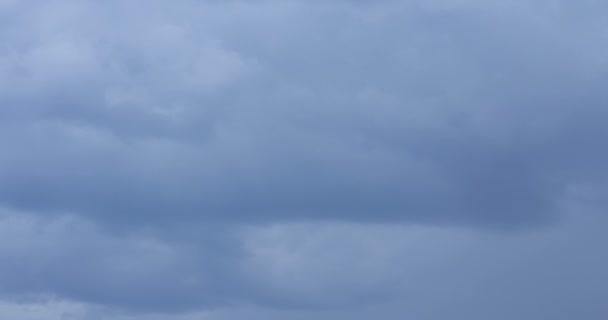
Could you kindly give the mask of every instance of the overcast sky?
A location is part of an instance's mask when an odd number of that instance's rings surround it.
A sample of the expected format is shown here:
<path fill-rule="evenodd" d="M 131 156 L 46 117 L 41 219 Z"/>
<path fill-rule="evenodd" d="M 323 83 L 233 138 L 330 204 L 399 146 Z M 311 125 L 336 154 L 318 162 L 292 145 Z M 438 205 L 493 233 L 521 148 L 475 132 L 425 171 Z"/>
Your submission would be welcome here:
<path fill-rule="evenodd" d="M 405 320 L 603 320 L 608 319 L 608 73 L 608 3 L 590 0 L 483 1 L 479 0 L 0 0 L 0 318 L 26 320 L 230 320 L 234 319 Z"/>

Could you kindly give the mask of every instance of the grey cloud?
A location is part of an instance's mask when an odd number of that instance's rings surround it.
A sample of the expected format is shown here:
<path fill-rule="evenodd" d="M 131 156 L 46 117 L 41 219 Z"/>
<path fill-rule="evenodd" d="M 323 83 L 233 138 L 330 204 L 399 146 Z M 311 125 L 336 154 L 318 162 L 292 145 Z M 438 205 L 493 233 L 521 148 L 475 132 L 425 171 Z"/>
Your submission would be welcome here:
<path fill-rule="evenodd" d="M 608 154 L 603 146 L 608 134 L 605 89 L 607 64 L 602 5 L 588 1 L 571 2 L 547 0 L 495 3 L 472 1 L 127 1 L 21 1 L 0 1 L 0 204 L 12 213 L 1 222 L 3 240 L 0 269 L 0 290 L 10 297 L 47 292 L 71 300 L 133 310 L 186 310 L 249 303 L 274 308 L 336 308 L 389 300 L 408 286 L 408 274 L 428 275 L 425 265 L 455 265 L 472 257 L 453 255 L 450 245 L 436 249 L 443 261 L 421 259 L 417 269 L 396 270 L 403 260 L 410 225 L 440 226 L 449 231 L 424 231 L 426 237 L 438 239 L 451 230 L 533 230 L 556 223 L 567 209 L 568 197 L 581 192 L 590 208 L 604 208 Z M 442 286 L 428 277 L 429 283 L 415 283 L 412 290 Z M 501 307 L 502 295 L 487 298 Z M 547 265 L 537 260 L 537 277 Z M 487 247 L 511 250 L 494 242 Z M 590 292 L 595 299 L 605 292 Z M 369 265 L 359 259 L 369 255 Z"/>
<path fill-rule="evenodd" d="M 4 211 L 0 220 L 1 241 L 0 252 L 4 262 L 0 266 L 0 296 L 11 301 L 45 301 L 49 298 L 89 304 L 86 308 L 98 306 L 100 313 L 104 307 L 129 313 L 156 312 L 167 314 L 203 308 L 215 309 L 235 305 L 254 304 L 279 308 L 332 308 L 350 305 L 355 302 L 366 304 L 396 295 L 402 270 L 390 264 L 400 259 L 399 251 L 423 235 L 420 231 L 404 238 L 398 228 L 377 227 L 369 230 L 364 226 L 348 225 L 335 225 L 325 226 L 313 224 L 264 226 L 241 228 L 221 226 L 196 226 L 196 230 L 180 229 L 181 236 L 163 235 L 156 231 L 131 229 L 126 233 L 119 230 L 99 228 L 88 221 L 71 216 L 44 219 L 21 212 Z M 375 256 L 371 261 L 354 266 L 346 267 L 362 255 Z M 380 251 L 374 247 L 387 245 L 387 239 L 398 240 Z"/>
<path fill-rule="evenodd" d="M 144 308 L 182 308 L 186 306 L 218 304 L 211 295 L 204 295 L 201 289 L 211 285 L 214 280 L 206 278 L 200 264 L 195 263 L 196 259 L 213 259 L 218 266 L 222 260 L 207 254 L 203 244 L 195 250 L 173 245 L 149 238 L 133 236 L 112 236 L 84 221 L 68 217 L 50 220 L 42 220 L 24 215 L 9 214 L 2 217 L 2 231 L 3 245 L 1 250 L 4 263 L 1 268 L 2 291 L 14 297 L 25 297 L 42 294 L 55 295 L 66 298 L 133 309 Z"/>
<path fill-rule="evenodd" d="M 574 47 L 572 35 L 560 33 L 562 17 L 544 13 L 541 6 L 508 6 L 505 14 L 490 5 L 464 4 L 451 8 L 422 6 L 414 2 L 385 2 L 363 8 L 343 3 L 335 5 L 297 2 L 168 3 L 156 1 L 145 7 L 120 2 L 49 3 L 36 7 L 24 1 L 3 33 L 3 142 L 1 198 L 5 205 L 40 211 L 73 211 L 103 220 L 170 221 L 219 219 L 261 221 L 310 219 L 404 221 L 514 227 L 551 221 L 559 209 L 559 200 L 568 183 L 584 183 L 604 168 L 606 154 L 599 149 L 606 131 L 599 121 L 605 96 L 595 83 L 602 77 L 601 62 Z M 585 31 L 589 24 L 573 25 Z M 139 15 L 128 14 L 137 8 Z"/>
<path fill-rule="evenodd" d="M 64 218 L 53 221 L 23 219 L 23 215 L 5 215 L 1 222 L 3 234 L 8 238 L 23 238 L 20 247 L 4 243 L 0 250 L 3 256 L 22 263 L 10 270 L 3 263 L 2 274 L 20 275 L 8 280 L 3 276 L 3 291 L 16 283 L 26 288 L 36 281 L 36 289 L 22 289 L 21 293 L 39 292 L 42 287 L 57 297 L 46 305 L 35 302 L 24 303 L 48 309 L 49 316 L 63 309 L 82 319 L 167 319 L 177 316 L 174 310 L 184 308 L 193 312 L 180 313 L 184 319 L 229 319 L 247 317 L 252 319 L 307 318 L 331 319 L 342 318 L 365 319 L 377 314 L 389 319 L 408 317 L 424 319 L 443 319 L 449 315 L 459 319 L 483 319 L 542 318 L 565 319 L 584 314 L 589 319 L 602 319 L 605 312 L 604 298 L 608 293 L 602 283 L 608 278 L 608 256 L 595 245 L 604 241 L 605 218 L 602 213 L 587 210 L 581 215 L 579 206 L 570 206 L 566 224 L 517 235 L 472 232 L 467 229 L 396 225 L 336 224 L 279 224 L 241 229 L 231 235 L 243 248 L 238 269 L 212 269 L 221 259 L 202 259 L 206 254 L 195 255 L 174 243 L 147 238 L 141 234 L 124 237 L 87 227 L 87 223 Z M 233 303 L 210 305 L 203 299 L 211 295 Z M 239 286 L 224 292 L 225 280 L 240 278 Z M 63 243 L 61 237 L 72 238 L 80 234 L 78 243 Z M 36 267 L 47 273 L 46 281 L 34 275 Z M 206 285 L 191 287 L 193 275 Z M 188 297 L 195 297 L 198 301 L 191 305 Z"/>

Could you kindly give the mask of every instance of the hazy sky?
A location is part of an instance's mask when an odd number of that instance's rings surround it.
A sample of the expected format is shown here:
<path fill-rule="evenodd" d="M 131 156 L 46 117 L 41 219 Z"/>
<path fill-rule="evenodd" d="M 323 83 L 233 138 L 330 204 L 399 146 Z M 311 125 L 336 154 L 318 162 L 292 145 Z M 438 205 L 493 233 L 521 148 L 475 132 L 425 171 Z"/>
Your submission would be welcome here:
<path fill-rule="evenodd" d="M 608 318 L 608 95 L 608 4 L 590 0 L 481 1 L 477 0 L 0 0 L 0 318 L 26 320 L 229 320 L 236 319 L 403 320 L 604 320 Z"/>

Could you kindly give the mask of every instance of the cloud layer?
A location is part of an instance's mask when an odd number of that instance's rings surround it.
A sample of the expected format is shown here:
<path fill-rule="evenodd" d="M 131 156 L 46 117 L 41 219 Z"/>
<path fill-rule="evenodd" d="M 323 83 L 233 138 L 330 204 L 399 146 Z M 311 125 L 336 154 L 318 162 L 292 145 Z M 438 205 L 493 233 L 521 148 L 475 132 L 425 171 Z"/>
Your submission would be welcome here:
<path fill-rule="evenodd" d="M 261 221 L 312 219 L 406 221 L 516 226 L 547 221 L 558 211 L 558 201 L 568 184 L 594 179 L 607 156 L 600 149 L 606 131 L 602 124 L 604 95 L 597 84 L 605 59 L 588 54 L 559 29 L 563 12 L 547 13 L 534 6 L 497 8 L 492 5 L 446 7 L 409 2 L 354 3 L 256 2 L 152 2 L 143 7 L 141 3 L 56 1 L 47 3 L 23 1 L 8 7 L 2 54 L 2 168 L 1 200 L 5 205 L 37 211 L 76 212 L 102 220 L 130 220 L 125 222 L 222 219 Z"/>
<path fill-rule="evenodd" d="M 512 255 L 490 255 L 487 260 L 467 261 L 475 255 L 458 250 L 510 250 L 540 241 L 525 234 L 513 235 L 515 244 L 491 244 L 479 249 L 475 241 L 487 241 L 478 232 L 533 232 L 578 221 L 559 218 L 605 207 L 608 154 L 603 147 L 608 136 L 605 82 L 608 69 L 605 22 L 595 1 L 534 0 L 526 3 L 434 0 L 352 1 L 125 1 L 17 0 L 0 2 L 0 154 L 0 238 L 0 292 L 10 300 L 51 295 L 72 302 L 133 311 L 171 312 L 253 304 L 263 308 L 324 309 L 383 303 L 447 285 L 460 287 L 442 265 L 464 269 L 481 265 L 498 273 L 502 267 L 491 263 Z M 529 258 L 537 280 L 548 263 L 527 255 L 516 255 L 519 262 Z M 558 242 L 585 229 L 545 236 Z M 580 241 L 591 251 L 597 244 L 587 238 Z M 499 294 L 487 298 L 490 305 L 506 298 Z M 591 301 L 607 293 L 590 290 Z M 582 267 L 573 266 L 564 273 L 584 272 Z M 571 280 L 559 288 L 577 287 Z M 594 263 L 606 265 L 604 255 Z M 571 203 L 585 204 L 573 211 Z"/>

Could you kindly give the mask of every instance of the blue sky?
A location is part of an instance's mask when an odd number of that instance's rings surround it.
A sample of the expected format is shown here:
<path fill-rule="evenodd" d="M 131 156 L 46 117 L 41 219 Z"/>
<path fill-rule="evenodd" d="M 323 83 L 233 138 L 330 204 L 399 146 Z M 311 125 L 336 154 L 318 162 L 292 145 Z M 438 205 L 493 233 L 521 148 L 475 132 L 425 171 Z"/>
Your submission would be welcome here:
<path fill-rule="evenodd" d="M 153 320 L 168 319 L 468 319 L 605 319 L 608 314 L 608 258 L 606 229 L 608 98 L 603 85 L 608 79 L 608 26 L 602 14 L 608 7 L 596 1 L 533 0 L 492 2 L 475 0 L 318 1 L 314 0 L 150 1 L 1 0 L 0 15 L 0 316 L 17 319 Z"/>

